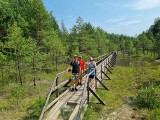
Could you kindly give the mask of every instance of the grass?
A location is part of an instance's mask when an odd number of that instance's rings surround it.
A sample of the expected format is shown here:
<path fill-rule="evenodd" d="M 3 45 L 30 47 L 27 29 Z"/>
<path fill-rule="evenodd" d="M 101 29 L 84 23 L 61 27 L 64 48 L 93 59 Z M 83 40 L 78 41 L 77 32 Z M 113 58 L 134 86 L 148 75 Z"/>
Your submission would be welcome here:
<path fill-rule="evenodd" d="M 6 119 L 7 120 L 21 119 L 24 120 L 37 120 L 40 114 L 45 101 L 45 99 L 52 84 L 55 76 L 57 72 L 52 73 L 48 73 L 42 72 L 41 73 L 36 81 L 36 87 L 34 87 L 33 83 L 32 76 L 28 74 L 24 77 L 26 77 L 23 82 L 23 86 L 20 86 L 19 83 L 15 83 L 15 80 L 9 79 L 9 82 L 7 82 L 7 78 L 5 78 L 5 83 L 0 85 L 0 120 Z M 71 73 L 67 74 L 66 74 L 59 78 L 60 83 L 67 77 L 68 79 L 71 74 Z M 59 67 L 58 71 L 62 71 L 65 70 L 66 67 L 59 66 Z M 55 95 L 54 93 L 52 96 L 52 99 L 54 99 Z M 0 81 L 1 84 L 3 82 L 1 81 Z M 61 92 L 63 90 L 62 88 Z"/>
<path fill-rule="evenodd" d="M 137 96 L 138 90 L 145 86 L 149 86 L 152 83 L 159 84 L 160 78 L 160 64 L 153 62 L 153 59 L 151 58 L 146 59 L 142 58 L 139 59 L 137 63 L 136 59 L 138 58 L 131 59 L 128 62 L 128 57 L 125 61 L 123 57 L 119 57 L 117 63 L 118 66 L 114 67 L 113 74 L 108 74 L 112 80 L 107 81 L 103 81 L 110 90 L 111 91 L 104 90 L 100 84 L 97 90 L 97 94 L 104 100 L 106 104 L 105 106 L 92 102 L 89 106 L 85 114 L 84 120 L 94 120 L 100 118 L 106 119 L 110 113 L 118 108 L 124 104 L 127 104 L 127 99 L 132 99 Z M 38 76 L 40 78 L 36 80 L 36 87 L 33 86 L 33 82 L 30 75 L 26 75 L 26 78 L 24 82 L 23 87 L 10 78 L 8 82 L 6 77 L 3 84 L 5 85 L 0 84 L 0 120 L 3 119 L 9 120 L 13 119 L 32 120 L 37 120 L 45 100 L 45 98 L 51 86 L 53 80 L 56 74 L 56 72 L 52 73 L 43 73 Z M 136 106 L 131 106 L 139 110 L 140 113 L 148 119 L 155 118 L 157 119 L 159 117 L 160 109 L 158 108 L 151 110 L 147 108 L 142 108 L 140 109 Z M 64 75 L 59 78 L 60 82 L 64 80 L 64 78 L 69 78 L 71 74 L 70 73 Z M 59 66 L 59 71 L 63 71 L 66 67 Z M 98 101 L 93 96 L 92 101 Z M 54 95 L 53 93 L 52 99 L 54 99 Z M 1 73 L 0 76 L 1 78 Z"/>
<path fill-rule="evenodd" d="M 95 104 L 93 101 L 97 100 L 93 97 L 92 102 L 89 106 L 85 114 L 84 120 L 92 120 L 103 119 L 107 119 L 109 114 L 114 111 L 118 108 L 122 106 L 123 104 L 127 104 L 134 109 L 139 111 L 140 115 L 141 115 L 146 119 L 151 119 L 155 118 L 155 115 L 159 117 L 160 113 L 160 112 L 159 108 L 153 109 L 152 110 L 147 108 L 138 108 L 138 104 L 130 104 L 129 105 L 128 100 L 132 100 L 132 102 L 134 102 L 133 100 L 137 95 L 141 88 L 145 86 L 146 87 L 151 85 L 152 84 L 159 84 L 160 82 L 160 65 L 159 63 L 155 63 L 152 58 L 147 59 L 141 58 L 140 57 L 137 63 L 136 59 L 138 58 L 131 58 L 129 62 L 127 64 L 123 62 L 123 58 L 119 57 L 117 62 L 118 66 L 114 67 L 113 74 L 107 74 L 110 76 L 112 80 L 107 81 L 103 81 L 110 90 L 111 91 L 108 91 L 104 90 L 100 85 L 97 90 L 96 93 L 105 101 L 106 105 Z M 156 88 L 159 89 L 160 89 L 160 88 Z"/>

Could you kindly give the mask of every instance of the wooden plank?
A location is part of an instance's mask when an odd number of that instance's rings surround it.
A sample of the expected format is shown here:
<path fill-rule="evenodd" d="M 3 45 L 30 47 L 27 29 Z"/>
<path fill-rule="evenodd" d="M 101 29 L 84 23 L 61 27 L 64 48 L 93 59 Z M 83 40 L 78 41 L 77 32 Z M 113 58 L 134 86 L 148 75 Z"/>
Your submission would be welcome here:
<path fill-rule="evenodd" d="M 53 83 L 47 97 L 46 100 L 45 104 L 43 108 L 40 116 L 39 119 L 40 120 L 42 119 L 45 112 L 46 105 L 47 105 L 51 95 L 54 89 L 54 86 L 55 82 L 59 75 L 66 73 L 66 71 L 61 71 L 63 72 L 58 73 L 55 77 L 53 81 Z"/>
<path fill-rule="evenodd" d="M 64 103 L 59 101 L 58 101 L 55 106 L 51 109 L 47 115 L 47 116 L 45 120 L 50 120 L 57 119 L 53 116 L 55 115 L 58 110 L 59 112 L 60 106 Z"/>
<path fill-rule="evenodd" d="M 77 104 L 77 105 L 73 111 L 70 117 L 71 120 L 73 120 L 74 119 L 76 115 L 78 110 L 79 110 L 79 107 L 78 107 L 81 99 L 84 86 L 84 84 L 80 89 L 79 87 L 77 92 L 70 92 L 67 94 L 63 94 L 59 96 L 62 98 L 57 98 L 48 105 L 45 110 L 48 110 L 50 108 L 52 109 L 50 110 L 46 120 L 52 120 L 56 119 L 59 115 L 62 108 L 67 104 Z M 105 62 L 103 62 L 107 59 L 109 59 L 108 62 L 110 62 L 110 65 L 114 65 L 112 63 L 114 59 L 111 58 L 113 58 L 112 54 L 109 54 L 106 58 L 105 56 L 101 58 L 102 59 L 97 62 L 97 74 L 98 72 L 97 78 L 99 79 L 99 83 L 103 86 L 105 86 L 105 90 L 106 88 L 109 89 L 100 81 L 99 77 L 104 76 L 104 75 L 108 78 L 110 79 L 103 71 L 105 64 L 104 66 Z M 52 91 L 53 92 L 58 89 L 69 83 L 69 80 L 67 80 L 65 81 L 59 85 L 53 88 Z M 91 91 L 91 93 L 101 102 L 99 103 L 105 104 L 100 98 L 92 89 L 92 88 L 89 87 L 89 91 Z M 82 95 L 85 97 L 84 99 L 88 98 L 87 97 L 87 92 L 84 93 L 86 94 Z M 83 84 L 86 80 L 85 75 L 83 82 Z M 57 75 L 63 74 L 63 72 L 59 74 Z M 108 66 L 110 67 L 109 64 Z M 103 73 L 102 75 L 100 74 Z M 68 90 L 69 92 L 69 89 Z"/>
<path fill-rule="evenodd" d="M 78 113 L 80 105 L 78 103 L 75 108 L 69 118 L 69 120 L 76 120 L 76 117 Z"/>
<path fill-rule="evenodd" d="M 49 100 L 52 93 L 53 88 L 56 78 L 57 80 L 57 74 L 52 85 L 49 92 L 47 97 L 46 100 L 45 104 L 43 108 L 40 116 L 39 119 L 40 120 L 42 119 L 45 112 L 45 108 L 48 103 Z"/>
<path fill-rule="evenodd" d="M 60 113 L 62 109 L 67 103 L 67 102 L 71 97 L 72 99 L 72 97 L 74 94 L 70 92 L 67 94 L 65 95 L 67 96 L 65 96 L 58 101 L 59 102 L 61 103 L 57 105 L 57 102 L 54 107 L 52 107 L 48 115 L 49 116 L 48 119 L 46 119 L 47 120 L 49 119 L 50 120 L 56 120 Z"/>
<path fill-rule="evenodd" d="M 67 90 L 54 100 L 49 104 L 46 106 L 45 111 L 46 111 L 51 107 L 62 97 L 67 93 L 68 93 L 69 89 L 67 89 Z"/>

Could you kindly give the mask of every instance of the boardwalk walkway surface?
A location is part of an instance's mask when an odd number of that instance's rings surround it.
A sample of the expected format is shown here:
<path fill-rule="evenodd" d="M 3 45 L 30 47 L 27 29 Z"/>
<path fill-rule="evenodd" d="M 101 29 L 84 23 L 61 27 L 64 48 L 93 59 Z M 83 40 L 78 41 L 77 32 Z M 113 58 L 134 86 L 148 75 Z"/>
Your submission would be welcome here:
<path fill-rule="evenodd" d="M 66 118 L 70 120 L 77 120 L 81 119 L 82 107 L 86 104 L 90 102 L 90 98 L 92 94 L 93 95 L 98 99 L 101 104 L 106 104 L 101 99 L 95 92 L 99 83 L 100 84 L 107 90 L 110 90 L 103 84 L 102 80 L 105 78 L 106 79 L 110 79 L 108 75 L 107 74 L 106 75 L 107 71 L 111 73 L 112 68 L 116 59 L 116 53 L 113 52 L 109 54 L 101 56 L 96 59 L 97 68 L 96 72 L 96 76 L 94 80 L 89 84 L 88 82 L 88 78 L 91 73 L 90 74 L 86 74 L 83 78 L 83 81 L 82 86 L 78 86 L 78 91 L 74 92 L 71 92 L 69 91 L 70 87 L 68 87 L 65 91 L 60 94 L 59 91 L 60 88 L 62 88 L 67 85 L 70 81 L 71 80 L 66 80 L 64 81 L 60 84 L 58 84 L 58 77 L 67 72 L 63 71 L 63 72 L 57 74 L 55 78 L 52 86 L 47 97 L 45 106 L 44 106 L 40 116 L 39 120 L 64 120 L 64 117 L 66 120 Z M 54 92 L 56 95 L 54 96 L 56 96 L 54 100 L 49 103 L 49 100 Z M 90 85 L 91 83 L 92 85 L 92 86 Z"/>

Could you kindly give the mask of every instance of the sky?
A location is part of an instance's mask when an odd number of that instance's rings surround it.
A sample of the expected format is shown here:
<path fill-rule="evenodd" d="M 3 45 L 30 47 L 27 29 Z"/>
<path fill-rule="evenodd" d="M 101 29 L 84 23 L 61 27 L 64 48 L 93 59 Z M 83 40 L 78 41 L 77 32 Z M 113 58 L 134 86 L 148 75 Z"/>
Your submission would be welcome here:
<path fill-rule="evenodd" d="M 137 35 L 148 29 L 154 22 L 155 18 L 160 17 L 160 0 L 43 0 L 44 5 L 48 12 L 54 11 L 53 12 L 53 14 L 57 21 L 60 26 L 63 19 L 64 24 L 69 31 L 76 23 L 77 18 L 80 16 L 84 21 L 85 22 L 90 22 L 93 26 L 98 27 L 100 27 L 109 33 L 122 34 L 126 35 L 133 36 Z"/>

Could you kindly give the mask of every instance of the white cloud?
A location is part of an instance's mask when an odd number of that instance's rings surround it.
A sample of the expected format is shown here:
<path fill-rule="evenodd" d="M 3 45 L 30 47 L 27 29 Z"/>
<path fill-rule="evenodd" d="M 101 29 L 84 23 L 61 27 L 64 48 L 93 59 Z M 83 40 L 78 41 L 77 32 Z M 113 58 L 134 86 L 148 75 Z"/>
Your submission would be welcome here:
<path fill-rule="evenodd" d="M 155 8 L 160 6 L 160 0 L 134 0 L 134 2 L 129 5 L 125 5 L 129 7 L 130 7 L 135 10 L 145 10 Z"/>
<path fill-rule="evenodd" d="M 122 26 L 128 26 L 140 23 L 143 21 L 140 20 L 131 20 L 129 21 L 121 22 L 117 25 Z"/>

